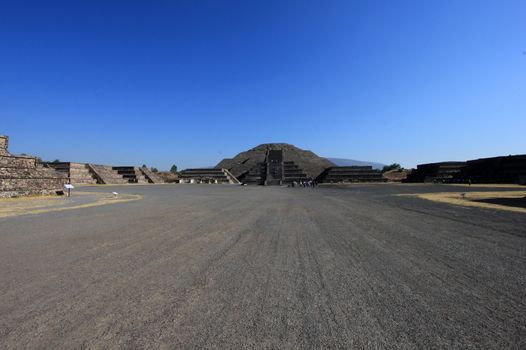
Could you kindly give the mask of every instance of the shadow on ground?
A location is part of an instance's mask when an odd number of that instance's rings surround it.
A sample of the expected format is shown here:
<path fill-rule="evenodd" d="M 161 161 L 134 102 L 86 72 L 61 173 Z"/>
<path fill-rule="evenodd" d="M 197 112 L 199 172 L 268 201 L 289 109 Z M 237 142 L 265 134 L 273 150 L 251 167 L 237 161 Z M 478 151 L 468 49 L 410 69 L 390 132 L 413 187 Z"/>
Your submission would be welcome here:
<path fill-rule="evenodd" d="M 522 198 L 493 198 L 474 200 L 472 201 L 483 203 L 494 204 L 513 207 L 522 208 L 526 208 L 526 197 Z"/>

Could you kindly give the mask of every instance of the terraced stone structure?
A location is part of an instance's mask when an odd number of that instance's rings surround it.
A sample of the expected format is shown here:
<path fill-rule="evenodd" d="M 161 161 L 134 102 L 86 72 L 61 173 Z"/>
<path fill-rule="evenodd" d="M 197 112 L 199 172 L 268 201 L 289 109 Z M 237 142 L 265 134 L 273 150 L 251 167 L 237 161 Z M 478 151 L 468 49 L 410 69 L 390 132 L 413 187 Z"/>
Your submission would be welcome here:
<path fill-rule="evenodd" d="M 136 167 L 124 166 L 121 166 L 117 167 L 113 167 L 111 168 L 115 171 L 130 183 L 136 183 L 145 184 L 149 182 L 145 175 L 144 174 L 141 170 L 141 168 Z"/>
<path fill-rule="evenodd" d="M 9 140 L 7 136 L 0 136 L 0 197 L 12 197 L 34 195 L 47 195 L 62 194 L 64 184 L 67 178 L 61 173 L 56 171 L 52 168 L 46 167 L 38 162 L 36 157 L 26 156 L 19 156 L 13 155 L 8 152 L 8 142 Z"/>
<path fill-rule="evenodd" d="M 225 169 L 207 168 L 195 168 L 193 169 L 186 169 L 181 172 L 179 176 L 180 182 L 188 182 L 207 183 L 230 184 L 239 184 L 239 181 L 229 172 Z"/>
<path fill-rule="evenodd" d="M 521 155 L 513 155 L 469 160 L 466 162 L 447 162 L 423 164 L 419 164 L 416 169 L 408 176 L 405 182 L 430 182 L 461 183 L 500 184 L 519 184 L 526 185 L 526 154 Z"/>
<path fill-rule="evenodd" d="M 443 182 L 441 183 L 457 182 L 462 170 L 466 165 L 466 162 L 452 161 L 442 162 L 422 164 L 417 165 L 417 169 L 410 173 L 404 182 Z"/>
<path fill-rule="evenodd" d="M 382 175 L 381 171 L 372 168 L 372 166 L 342 166 L 338 167 L 331 167 L 325 170 L 316 180 L 317 182 L 322 183 L 341 183 L 364 182 L 386 182 L 387 180 Z"/>
<path fill-rule="evenodd" d="M 312 180 L 319 176 L 326 168 L 334 166 L 334 164 L 328 160 L 318 156 L 311 151 L 300 149 L 292 145 L 284 143 L 272 143 L 268 144 L 263 144 L 241 153 L 230 159 L 223 159 L 215 168 L 224 168 L 231 172 L 239 180 L 247 184 L 268 185 L 279 185 L 290 184 L 294 182 Z"/>
<path fill-rule="evenodd" d="M 148 169 L 130 166 L 112 166 L 92 164 L 67 162 L 53 162 L 51 163 L 45 163 L 49 166 L 64 174 L 68 179 L 69 183 L 76 185 L 81 184 L 117 184 L 140 183 L 160 183 L 165 182 L 159 178 Z"/>
<path fill-rule="evenodd" d="M 465 181 L 470 181 L 473 183 L 488 183 L 519 184 L 526 185 L 526 155 L 512 155 L 508 156 L 504 156 L 471 160 L 467 161 L 466 167 L 461 170 L 460 178 Z"/>
<path fill-rule="evenodd" d="M 62 173 L 68 178 L 68 182 L 75 185 L 80 184 L 98 184 L 97 179 L 90 169 L 88 165 L 84 163 L 62 162 L 53 162 L 49 163 L 46 163 L 48 167 L 52 167 L 57 171 Z"/>

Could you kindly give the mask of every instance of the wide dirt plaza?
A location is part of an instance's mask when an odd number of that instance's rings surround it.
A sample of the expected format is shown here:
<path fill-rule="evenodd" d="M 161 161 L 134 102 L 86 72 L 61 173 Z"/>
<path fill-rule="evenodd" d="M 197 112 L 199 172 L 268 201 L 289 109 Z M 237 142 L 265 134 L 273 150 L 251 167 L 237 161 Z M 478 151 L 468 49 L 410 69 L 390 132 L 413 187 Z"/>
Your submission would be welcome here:
<path fill-rule="evenodd" d="M 461 191 L 460 187 L 441 185 L 362 184 L 305 188 L 188 184 L 84 187 L 80 191 L 141 195 L 139 200 L 90 207 L 0 218 L 0 348 L 214 348 L 452 348 L 524 348 L 526 344 L 526 217 L 523 213 L 451 205 L 398 194 Z M 492 191 L 491 186 L 477 191 Z"/>

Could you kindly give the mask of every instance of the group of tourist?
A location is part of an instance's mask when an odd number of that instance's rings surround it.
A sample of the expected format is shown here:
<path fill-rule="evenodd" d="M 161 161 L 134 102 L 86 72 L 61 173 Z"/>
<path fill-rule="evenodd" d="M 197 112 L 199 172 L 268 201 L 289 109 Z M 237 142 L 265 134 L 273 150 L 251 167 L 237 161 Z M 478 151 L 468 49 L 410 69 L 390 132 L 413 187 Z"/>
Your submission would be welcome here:
<path fill-rule="evenodd" d="M 291 187 L 298 187 L 313 188 L 317 186 L 317 182 L 312 180 L 308 180 L 310 181 L 298 181 L 300 182 L 294 181 L 292 182 Z"/>

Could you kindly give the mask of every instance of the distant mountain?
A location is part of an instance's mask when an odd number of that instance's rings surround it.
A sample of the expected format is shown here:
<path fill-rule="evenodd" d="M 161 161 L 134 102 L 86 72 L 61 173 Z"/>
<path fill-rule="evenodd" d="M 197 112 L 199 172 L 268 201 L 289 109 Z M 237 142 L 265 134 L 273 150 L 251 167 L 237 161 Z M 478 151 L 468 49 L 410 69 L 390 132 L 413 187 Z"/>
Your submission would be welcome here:
<path fill-rule="evenodd" d="M 381 170 L 385 165 L 385 164 L 373 162 L 366 161 L 362 161 L 350 159 L 334 158 L 327 157 L 328 160 L 332 162 L 338 166 L 371 166 L 375 169 L 379 169 Z"/>

